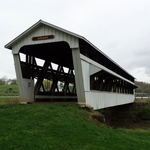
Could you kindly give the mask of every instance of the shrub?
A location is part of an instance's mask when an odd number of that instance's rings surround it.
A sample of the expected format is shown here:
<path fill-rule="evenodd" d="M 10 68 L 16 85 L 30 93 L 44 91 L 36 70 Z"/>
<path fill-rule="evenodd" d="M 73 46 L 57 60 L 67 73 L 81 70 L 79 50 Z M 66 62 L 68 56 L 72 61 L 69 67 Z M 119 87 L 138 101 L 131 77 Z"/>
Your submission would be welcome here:
<path fill-rule="evenodd" d="M 147 120 L 149 120 L 150 118 L 150 107 L 146 106 L 139 108 L 136 113 L 136 115 L 142 119 Z"/>

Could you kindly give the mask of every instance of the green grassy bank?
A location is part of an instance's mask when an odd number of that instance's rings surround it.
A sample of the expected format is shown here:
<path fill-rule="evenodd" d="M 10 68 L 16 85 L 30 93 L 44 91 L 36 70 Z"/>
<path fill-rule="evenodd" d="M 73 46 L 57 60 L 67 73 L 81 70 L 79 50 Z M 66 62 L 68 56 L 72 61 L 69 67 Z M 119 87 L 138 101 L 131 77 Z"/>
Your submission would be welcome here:
<path fill-rule="evenodd" d="M 18 85 L 0 85 L 0 96 L 18 96 L 19 94 Z"/>
<path fill-rule="evenodd" d="M 0 105 L 0 149 L 5 150 L 39 150 L 45 150 L 43 149 L 52 150 L 119 150 L 138 150 L 136 149 L 144 150 L 148 150 L 150 146 L 150 132 L 145 130 L 137 130 L 115 129 L 109 128 L 105 126 L 101 126 L 97 124 L 97 123 L 90 119 L 90 113 L 79 107 L 75 105 L 61 105 L 57 104 L 39 105 L 16 105 Z"/>

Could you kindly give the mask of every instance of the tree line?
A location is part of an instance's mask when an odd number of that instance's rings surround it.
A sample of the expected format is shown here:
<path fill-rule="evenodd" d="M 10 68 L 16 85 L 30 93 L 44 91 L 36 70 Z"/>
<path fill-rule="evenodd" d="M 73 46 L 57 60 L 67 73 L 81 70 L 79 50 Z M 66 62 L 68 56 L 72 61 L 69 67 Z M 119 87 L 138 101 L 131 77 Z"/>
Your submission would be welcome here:
<path fill-rule="evenodd" d="M 136 85 L 139 87 L 135 89 L 137 90 L 135 90 L 137 94 L 138 93 L 150 93 L 150 83 L 143 82 L 139 81 L 136 81 L 135 84 Z"/>
<path fill-rule="evenodd" d="M 7 76 L 3 76 L 5 77 L 0 78 L 0 85 L 4 85 L 13 84 L 17 84 L 17 80 L 15 79 L 8 79 Z"/>

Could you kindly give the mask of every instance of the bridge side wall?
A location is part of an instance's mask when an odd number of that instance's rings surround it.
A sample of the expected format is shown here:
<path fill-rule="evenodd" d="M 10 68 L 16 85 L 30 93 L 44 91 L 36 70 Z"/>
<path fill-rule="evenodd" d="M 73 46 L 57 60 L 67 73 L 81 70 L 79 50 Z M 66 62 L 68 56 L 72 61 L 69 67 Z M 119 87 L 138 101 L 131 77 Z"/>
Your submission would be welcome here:
<path fill-rule="evenodd" d="M 93 91 L 89 92 L 85 92 L 86 102 L 86 104 L 93 107 L 95 109 L 93 110 L 100 109 L 114 106 L 127 104 L 129 103 L 133 103 L 134 101 L 134 95 L 130 94 L 126 94 L 114 93 L 104 92 Z"/>
<path fill-rule="evenodd" d="M 94 90 L 90 90 L 90 75 L 98 72 L 102 70 L 104 70 L 107 72 L 108 72 L 115 77 L 120 78 L 129 82 L 130 83 L 132 82 L 130 81 L 129 81 L 123 77 L 119 75 L 118 75 L 110 70 L 101 65 L 86 57 L 81 54 L 80 55 L 80 56 L 82 67 L 83 81 L 85 97 L 85 105 L 87 105 L 91 106 L 95 109 L 107 108 L 108 107 L 120 105 L 126 104 L 134 102 L 134 94 L 119 93 L 115 92 L 99 91 Z"/>

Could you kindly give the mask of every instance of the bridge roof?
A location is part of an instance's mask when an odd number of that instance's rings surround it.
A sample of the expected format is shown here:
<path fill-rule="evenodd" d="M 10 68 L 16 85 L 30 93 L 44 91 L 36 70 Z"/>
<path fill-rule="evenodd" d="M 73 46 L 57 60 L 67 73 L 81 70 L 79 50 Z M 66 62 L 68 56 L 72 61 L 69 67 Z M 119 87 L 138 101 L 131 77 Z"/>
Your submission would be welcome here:
<path fill-rule="evenodd" d="M 93 49 L 97 54 L 97 52 L 101 54 L 101 57 L 102 55 L 105 59 L 103 60 L 113 64 L 113 66 L 115 66 L 119 71 L 120 69 L 121 74 L 123 74 L 129 78 L 131 78 L 132 82 L 134 79 L 135 78 L 131 75 L 119 65 L 104 53 L 99 49 L 95 46 L 89 41 L 87 39 L 80 35 L 69 31 L 65 29 L 59 27 L 49 23 L 42 20 L 40 20 L 37 22 L 32 26 L 22 33 L 7 44 L 6 43 L 5 48 L 12 49 L 12 46 L 16 44 L 16 43 L 27 35 L 31 32 L 37 28 L 42 25 L 47 25 L 45 26 L 51 27 L 58 30 L 66 33 L 79 39 L 79 42 L 83 44 L 81 45 L 85 45 L 90 47 L 90 51 L 89 53 L 93 54 Z"/>

